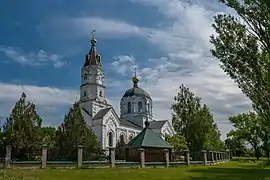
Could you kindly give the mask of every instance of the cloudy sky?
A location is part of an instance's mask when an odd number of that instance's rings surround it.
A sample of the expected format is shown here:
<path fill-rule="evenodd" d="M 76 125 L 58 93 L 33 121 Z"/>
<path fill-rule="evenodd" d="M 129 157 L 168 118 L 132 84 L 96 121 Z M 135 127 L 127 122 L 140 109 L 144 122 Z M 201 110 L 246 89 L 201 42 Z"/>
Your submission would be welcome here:
<path fill-rule="evenodd" d="M 107 94 L 109 100 L 115 107 L 116 111 L 119 111 L 119 101 L 126 90 L 132 86 L 131 78 L 134 65 L 138 67 L 138 73 L 141 78 L 140 86 L 151 94 L 154 104 L 155 119 L 171 119 L 170 107 L 181 83 L 185 84 L 209 106 L 222 133 L 224 138 L 231 126 L 228 122 L 228 116 L 250 110 L 250 103 L 233 82 L 219 68 L 218 61 L 212 58 L 209 52 L 210 47 L 209 36 L 214 33 L 211 25 L 213 16 L 218 13 L 231 13 L 232 11 L 215 0 L 93 0 L 68 1 L 64 0 L 52 1 L 31 0 L 21 1 L 6 0 L 1 2 L 0 35 L 0 117 L 3 118 L 9 115 L 11 110 L 23 91 L 27 94 L 28 98 L 36 103 L 39 114 L 43 117 L 45 125 L 58 125 L 62 120 L 64 115 L 73 102 L 78 99 L 78 95 L 80 83 L 80 69 L 83 64 L 85 54 L 90 50 L 90 32 L 96 28 L 97 47 L 102 59 L 106 76 Z"/>

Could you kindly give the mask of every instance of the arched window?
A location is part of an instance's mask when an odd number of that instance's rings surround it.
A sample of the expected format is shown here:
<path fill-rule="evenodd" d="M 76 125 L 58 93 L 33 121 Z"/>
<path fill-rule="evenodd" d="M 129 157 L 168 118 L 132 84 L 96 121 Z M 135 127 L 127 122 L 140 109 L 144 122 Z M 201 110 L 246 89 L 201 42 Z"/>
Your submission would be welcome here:
<path fill-rule="evenodd" d="M 132 112 L 131 111 L 131 104 L 132 103 L 128 102 L 128 113 Z"/>
<path fill-rule="evenodd" d="M 138 112 L 142 112 L 142 102 L 138 102 Z"/>
<path fill-rule="evenodd" d="M 100 89 L 99 94 L 99 96 L 103 97 L 102 96 L 102 91 Z"/>
<path fill-rule="evenodd" d="M 109 147 L 112 147 L 113 145 L 113 133 L 111 132 L 110 131 L 108 135 L 109 141 Z"/>
<path fill-rule="evenodd" d="M 120 143 L 121 144 L 125 144 L 125 139 L 124 134 L 121 134 L 119 139 Z"/>
<path fill-rule="evenodd" d="M 88 95 L 87 94 L 86 90 L 85 92 L 84 90 L 84 96 Z"/>

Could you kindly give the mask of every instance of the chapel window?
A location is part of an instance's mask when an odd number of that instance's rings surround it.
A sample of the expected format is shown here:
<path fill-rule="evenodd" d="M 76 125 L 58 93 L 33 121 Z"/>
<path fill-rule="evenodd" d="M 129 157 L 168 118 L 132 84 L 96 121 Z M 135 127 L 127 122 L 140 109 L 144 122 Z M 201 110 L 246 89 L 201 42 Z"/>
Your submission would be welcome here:
<path fill-rule="evenodd" d="M 108 135 L 109 139 L 109 147 L 112 147 L 113 145 L 113 133 L 111 132 L 110 131 Z"/>
<path fill-rule="evenodd" d="M 142 112 L 142 102 L 138 102 L 138 112 Z"/>
<path fill-rule="evenodd" d="M 132 112 L 131 111 L 131 104 L 132 103 L 128 102 L 128 113 Z"/>
<path fill-rule="evenodd" d="M 119 140 L 121 144 L 125 144 L 125 139 L 124 134 L 121 134 Z"/>

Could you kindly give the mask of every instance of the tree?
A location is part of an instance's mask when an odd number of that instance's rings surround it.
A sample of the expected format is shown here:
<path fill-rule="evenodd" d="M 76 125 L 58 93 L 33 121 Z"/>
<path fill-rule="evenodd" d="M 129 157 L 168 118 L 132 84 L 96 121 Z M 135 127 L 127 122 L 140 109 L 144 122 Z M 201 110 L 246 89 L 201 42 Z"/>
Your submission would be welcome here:
<path fill-rule="evenodd" d="M 174 148 L 175 152 L 180 152 L 184 150 L 187 150 L 188 149 L 187 144 L 187 143 L 184 136 L 179 135 L 175 134 L 177 135 L 173 135 L 171 136 L 167 135 L 165 136 L 165 140 L 171 144 Z"/>
<path fill-rule="evenodd" d="M 265 120 L 265 126 L 270 126 L 270 75 L 270 15 L 270 0 L 247 0 L 243 1 L 233 0 L 220 0 L 220 2 L 233 9 L 237 13 L 238 17 L 234 17 L 233 15 L 223 14 L 219 14 L 214 17 L 214 22 L 213 27 L 217 34 L 210 37 L 210 42 L 215 46 L 211 51 L 212 55 L 220 61 L 220 66 L 238 85 L 242 91 L 252 102 L 254 110 Z"/>
<path fill-rule="evenodd" d="M 247 149 L 243 140 L 242 139 L 238 139 L 235 137 L 230 137 L 225 140 L 225 144 L 226 148 L 230 151 L 231 156 L 240 157 L 242 157 L 246 156 L 247 152 Z"/>
<path fill-rule="evenodd" d="M 213 117 L 208 108 L 205 104 L 202 106 L 200 101 L 202 100 L 189 90 L 189 88 L 186 87 L 182 84 L 178 93 L 174 98 L 175 102 L 172 106 L 173 114 L 172 124 L 174 128 L 178 135 L 184 136 L 187 142 L 187 145 L 190 151 L 194 152 L 198 152 L 204 149 L 207 150 L 217 150 L 218 146 L 221 144 L 220 135 L 216 125 L 215 125 Z"/>
<path fill-rule="evenodd" d="M 165 135 L 165 139 L 168 143 L 172 145 L 174 149 L 174 160 L 178 160 L 179 159 L 180 161 L 183 151 L 188 149 L 187 143 L 184 136 L 176 134 L 177 135 L 171 135 L 173 136 L 167 135 Z"/>
<path fill-rule="evenodd" d="M 46 144 L 48 147 L 48 149 L 52 149 L 54 148 L 56 144 L 55 145 L 56 131 L 57 129 L 54 127 L 48 126 L 43 127 L 41 128 L 41 132 L 42 144 Z M 49 158 L 50 160 L 50 157 Z"/>
<path fill-rule="evenodd" d="M 261 130 L 261 126 L 260 121 L 261 123 L 261 118 L 256 114 L 254 112 L 251 112 L 247 113 L 239 114 L 235 116 L 229 118 L 230 122 L 231 122 L 235 129 L 230 131 L 228 135 L 236 138 L 239 140 L 241 139 L 247 141 L 253 148 L 255 152 L 255 156 L 256 156 L 258 160 L 260 156 L 260 148 L 261 140 L 260 136 Z"/>
<path fill-rule="evenodd" d="M 5 148 L 4 145 L 5 147 L 4 143 L 3 139 L 4 140 L 3 138 L 2 125 L 0 127 L 0 157 L 4 157 L 5 155 Z"/>
<path fill-rule="evenodd" d="M 39 155 L 41 146 L 40 141 L 41 143 L 41 126 L 42 120 L 36 111 L 35 106 L 32 102 L 27 102 L 25 93 L 22 93 L 21 97 L 15 105 L 9 118 L 7 118 L 5 123 L 3 126 L 3 139 L 5 145 L 11 145 L 12 149 L 12 158 L 23 160 L 30 160 L 35 158 L 35 156 Z"/>
<path fill-rule="evenodd" d="M 89 160 L 94 160 L 100 158 L 102 154 L 98 140 L 94 133 L 88 128 L 86 123 L 82 115 L 80 110 L 79 103 L 74 103 L 73 107 L 69 111 L 65 117 L 63 122 L 58 128 L 56 132 L 56 142 L 57 146 L 55 150 L 54 158 L 61 160 L 77 160 L 77 145 L 84 145 L 83 155 L 84 159 Z"/>

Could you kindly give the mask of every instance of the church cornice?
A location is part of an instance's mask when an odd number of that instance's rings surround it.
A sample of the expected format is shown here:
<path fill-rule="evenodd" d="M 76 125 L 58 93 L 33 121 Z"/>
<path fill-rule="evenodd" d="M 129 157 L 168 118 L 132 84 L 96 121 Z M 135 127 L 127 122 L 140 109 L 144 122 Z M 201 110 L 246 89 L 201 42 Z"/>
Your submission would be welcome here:
<path fill-rule="evenodd" d="M 101 87 L 106 88 L 106 86 L 95 83 L 87 83 L 83 84 L 79 87 L 82 87 L 88 85 L 96 85 Z"/>

